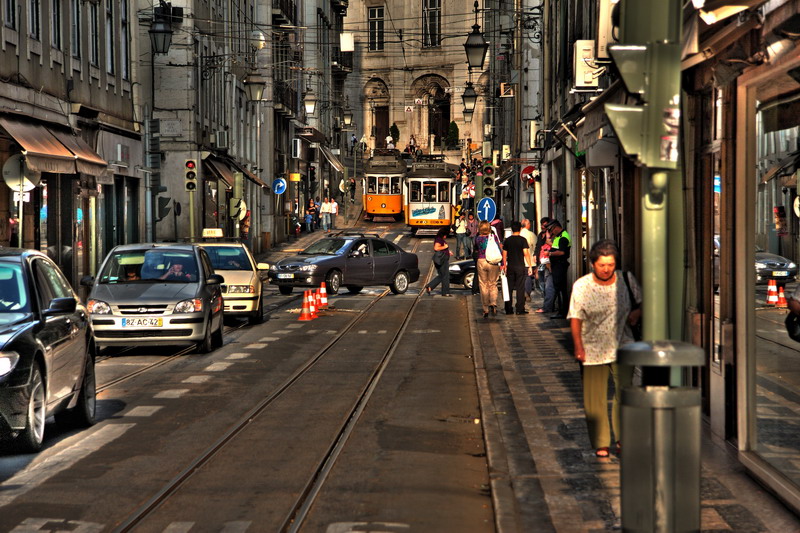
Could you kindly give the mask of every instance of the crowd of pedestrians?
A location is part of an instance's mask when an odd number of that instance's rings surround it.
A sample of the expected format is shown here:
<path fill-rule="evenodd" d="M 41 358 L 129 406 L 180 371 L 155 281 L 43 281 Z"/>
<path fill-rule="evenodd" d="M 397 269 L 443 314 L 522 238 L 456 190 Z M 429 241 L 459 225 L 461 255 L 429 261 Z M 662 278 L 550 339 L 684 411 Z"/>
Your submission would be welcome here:
<path fill-rule="evenodd" d="M 622 345 L 634 341 L 631 327 L 640 320 L 642 295 L 641 288 L 632 273 L 619 270 L 619 250 L 613 241 L 603 240 L 594 244 L 589 252 L 590 273 L 578 279 L 570 289 L 567 275 L 572 244 L 571 237 L 559 220 L 544 217 L 540 220 L 538 233 L 533 232 L 530 220 L 512 221 L 510 227 L 510 235 L 504 239 L 503 222 L 499 219 L 478 222 L 472 213 L 462 214 L 451 227 L 440 229 L 434 242 L 434 261 L 438 274 L 424 289 L 429 295 L 441 283 L 443 296 L 450 296 L 448 278 L 450 256 L 474 259 L 477 282 L 473 282 L 473 294 L 479 291 L 483 319 L 497 316 L 500 304 L 506 314 L 526 315 L 528 302 L 533 303 L 533 293 L 538 287 L 543 303 L 535 312 L 546 314 L 553 319 L 569 319 L 575 358 L 581 366 L 584 409 L 590 440 L 597 457 L 603 458 L 621 450 L 619 427 L 621 390 L 632 382 L 631 368 L 616 365 L 616 351 Z M 613 400 L 610 419 L 607 402 L 610 384 L 609 377 L 613 386 Z M 456 238 L 454 253 L 446 242 L 451 228 Z"/>
<path fill-rule="evenodd" d="M 310 233 L 318 229 L 322 229 L 326 232 L 329 232 L 335 228 L 335 224 L 336 218 L 339 212 L 339 205 L 334 197 L 324 197 L 321 202 L 319 197 L 314 198 L 310 198 L 306 206 L 303 219 L 306 231 Z"/>

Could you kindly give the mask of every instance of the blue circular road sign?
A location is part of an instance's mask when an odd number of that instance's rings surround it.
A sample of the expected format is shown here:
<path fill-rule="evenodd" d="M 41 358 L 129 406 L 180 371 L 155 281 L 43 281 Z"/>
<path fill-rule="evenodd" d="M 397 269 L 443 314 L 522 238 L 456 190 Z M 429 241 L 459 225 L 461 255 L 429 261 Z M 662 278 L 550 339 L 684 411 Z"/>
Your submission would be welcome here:
<path fill-rule="evenodd" d="M 480 221 L 487 221 L 491 222 L 495 218 L 497 210 L 496 205 L 493 199 L 488 197 L 485 197 L 480 200 L 477 206 L 477 216 Z"/>
<path fill-rule="evenodd" d="M 287 183 L 285 179 L 281 178 L 277 178 L 273 180 L 272 186 L 274 194 L 280 195 L 286 191 L 287 187 Z"/>

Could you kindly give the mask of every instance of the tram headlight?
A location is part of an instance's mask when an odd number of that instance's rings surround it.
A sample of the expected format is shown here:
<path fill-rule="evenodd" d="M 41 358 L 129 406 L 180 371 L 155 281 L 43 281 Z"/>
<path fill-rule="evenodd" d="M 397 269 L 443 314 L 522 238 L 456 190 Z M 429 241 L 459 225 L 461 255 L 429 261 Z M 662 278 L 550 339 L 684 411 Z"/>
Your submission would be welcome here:
<path fill-rule="evenodd" d="M 382 203 L 381 205 L 382 206 L 380 207 L 385 209 L 386 208 L 386 204 L 384 203 Z"/>

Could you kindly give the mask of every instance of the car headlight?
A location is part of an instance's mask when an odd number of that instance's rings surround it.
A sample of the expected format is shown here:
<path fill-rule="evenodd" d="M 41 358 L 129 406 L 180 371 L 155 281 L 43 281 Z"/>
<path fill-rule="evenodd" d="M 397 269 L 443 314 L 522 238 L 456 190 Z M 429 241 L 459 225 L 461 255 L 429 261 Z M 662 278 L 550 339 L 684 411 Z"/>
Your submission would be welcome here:
<path fill-rule="evenodd" d="M 313 264 L 309 265 L 304 265 L 299 267 L 298 270 L 308 272 L 313 271 L 317 269 L 317 265 Z"/>
<path fill-rule="evenodd" d="M 758 269 L 766 269 L 767 267 L 768 266 L 764 263 L 760 262 L 756 262 L 755 264 L 755 268 Z"/>
<path fill-rule="evenodd" d="M 90 299 L 87 304 L 88 311 L 92 314 L 112 314 L 111 306 L 107 303 L 103 301 Z"/>
<path fill-rule="evenodd" d="M 17 352 L 9 351 L 0 352 L 0 377 L 4 376 L 13 370 L 19 360 L 19 355 Z"/>
<path fill-rule="evenodd" d="M 179 302 L 175 307 L 173 313 L 183 313 L 202 312 L 203 308 L 203 303 L 201 299 L 190 299 Z"/>
<path fill-rule="evenodd" d="M 271 264 L 269 267 L 268 271 L 271 272 L 277 272 L 278 269 L 277 264 Z"/>
<path fill-rule="evenodd" d="M 797 267 L 797 266 L 794 262 L 790 262 L 787 267 L 789 269 L 793 269 Z"/>
<path fill-rule="evenodd" d="M 227 285 L 227 294 L 238 293 L 254 293 L 254 285 Z"/>

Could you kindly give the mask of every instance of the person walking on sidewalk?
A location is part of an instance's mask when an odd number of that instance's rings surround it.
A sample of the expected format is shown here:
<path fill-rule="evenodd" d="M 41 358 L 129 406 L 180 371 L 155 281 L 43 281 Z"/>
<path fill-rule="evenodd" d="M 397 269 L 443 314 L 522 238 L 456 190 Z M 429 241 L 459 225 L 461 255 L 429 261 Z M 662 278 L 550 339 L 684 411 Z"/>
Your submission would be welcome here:
<path fill-rule="evenodd" d="M 330 217 L 331 209 L 330 202 L 326 196 L 320 206 L 320 213 L 321 223 L 323 228 L 326 233 L 330 231 Z"/>
<path fill-rule="evenodd" d="M 335 231 L 335 221 L 338 214 L 339 206 L 334 197 L 330 197 L 330 229 Z"/>
<path fill-rule="evenodd" d="M 520 222 L 514 221 L 510 224 L 512 233 L 503 243 L 503 258 L 502 269 L 507 277 L 509 289 L 509 298 L 513 302 L 513 296 L 516 292 L 516 303 L 515 314 L 520 315 L 529 313 L 525 308 L 525 281 L 532 271 L 531 262 L 530 250 L 527 240 L 520 235 L 521 227 Z"/>
<path fill-rule="evenodd" d="M 520 221 L 521 225 L 520 236 L 526 239 L 529 248 L 530 262 L 526 263 L 526 267 L 531 267 L 528 275 L 525 280 L 525 300 L 530 302 L 533 285 L 534 277 L 536 273 L 536 265 L 537 257 L 532 254 L 536 244 L 536 235 L 531 230 L 531 223 L 529 219 L 524 218 Z"/>
<path fill-rule="evenodd" d="M 454 224 L 455 230 L 455 235 L 457 240 L 456 257 L 458 260 L 463 259 L 471 255 L 469 243 L 470 243 L 470 234 L 468 230 L 466 217 L 464 216 L 463 211 Z"/>
<path fill-rule="evenodd" d="M 449 283 L 449 259 L 452 254 L 446 241 L 446 239 L 450 231 L 450 226 L 446 226 L 439 229 L 434 240 L 434 254 L 433 261 L 437 271 L 437 276 L 426 285 L 425 289 L 428 294 L 432 294 L 432 290 L 442 283 L 441 295 L 447 297 L 451 297 Z"/>
<path fill-rule="evenodd" d="M 566 318 L 569 301 L 569 290 L 567 276 L 567 271 L 570 264 L 568 260 L 571 248 L 571 238 L 558 220 L 552 220 L 549 225 L 548 228 L 552 238 L 552 246 L 549 254 L 551 267 L 552 279 L 556 295 L 560 301 L 557 312 L 549 318 Z"/>
<path fill-rule="evenodd" d="M 618 366 L 616 360 L 617 347 L 634 341 L 629 325 L 639 321 L 641 309 L 634 310 L 627 284 L 637 303 L 641 303 L 641 289 L 632 274 L 628 273 L 628 285 L 621 272 L 616 269 L 619 250 L 612 240 L 601 240 L 593 245 L 589 253 L 592 272 L 580 278 L 574 283 L 568 316 L 574 345 L 574 355 L 582 367 L 584 410 L 591 444 L 597 457 L 608 457 L 611 440 L 607 401 L 609 373 L 614 380 L 614 393 L 611 424 L 616 441 L 616 452 L 620 450 L 620 405 L 622 389 L 631 384 L 633 369 L 629 366 Z"/>
<path fill-rule="evenodd" d="M 355 179 L 351 177 L 348 182 L 348 188 L 350 196 L 350 200 L 351 204 L 355 204 L 356 188 L 356 181 Z"/>
<path fill-rule="evenodd" d="M 500 265 L 489 263 L 486 259 L 486 249 L 490 239 L 493 239 L 498 246 L 502 249 L 501 243 L 497 237 L 493 232 L 489 221 L 481 221 L 478 226 L 478 234 L 475 238 L 474 245 L 474 253 L 477 257 L 477 272 L 483 310 L 483 317 L 488 318 L 490 311 L 492 315 L 497 315 L 497 301 L 498 293 L 497 284 L 500 273 Z"/>

